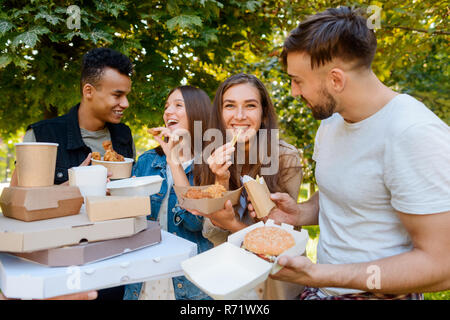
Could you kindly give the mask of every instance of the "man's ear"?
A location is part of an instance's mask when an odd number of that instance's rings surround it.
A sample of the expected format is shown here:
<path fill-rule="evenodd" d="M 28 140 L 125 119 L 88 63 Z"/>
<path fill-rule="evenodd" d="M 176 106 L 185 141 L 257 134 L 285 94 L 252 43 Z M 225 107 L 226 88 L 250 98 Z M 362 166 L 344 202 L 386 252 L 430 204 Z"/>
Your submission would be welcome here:
<path fill-rule="evenodd" d="M 96 90 L 95 87 L 88 83 L 85 83 L 82 90 L 83 96 L 87 99 L 92 99 L 94 94 Z"/>
<path fill-rule="evenodd" d="M 332 89 L 337 93 L 341 93 L 344 89 L 346 85 L 347 77 L 347 76 L 343 70 L 339 68 L 334 68 L 329 71 L 328 76 L 328 83 L 331 89 Z"/>

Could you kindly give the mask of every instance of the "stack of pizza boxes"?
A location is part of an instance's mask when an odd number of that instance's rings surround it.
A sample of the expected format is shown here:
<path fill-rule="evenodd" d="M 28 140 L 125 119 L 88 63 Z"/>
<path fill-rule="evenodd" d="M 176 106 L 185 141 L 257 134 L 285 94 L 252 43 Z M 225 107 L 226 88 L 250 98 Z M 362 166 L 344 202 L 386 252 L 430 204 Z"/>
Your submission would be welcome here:
<path fill-rule="evenodd" d="M 265 223 L 261 221 L 230 235 L 228 241 L 214 248 L 182 262 L 182 267 L 186 277 L 202 290 L 215 299 L 235 299 L 244 297 L 259 284 L 266 280 L 269 275 L 278 272 L 281 268 L 277 263 L 279 256 L 295 256 L 304 254 L 308 238 L 307 230 L 296 231 L 292 225 L 284 224 L 279 225 L 268 219 Z M 269 232 L 269 228 L 271 233 L 281 234 L 281 237 L 289 237 L 291 242 L 287 249 L 281 248 L 281 253 L 270 261 L 264 259 L 243 247 L 244 241 L 249 234 L 248 240 L 254 233 Z M 270 199 L 270 193 L 263 178 L 254 179 L 245 175 L 243 182 L 244 187 L 259 219 L 266 217 L 275 205 Z M 278 242 L 282 246 L 284 239 L 280 238 Z"/>
<path fill-rule="evenodd" d="M 150 195 L 124 196 L 84 196 L 77 184 L 72 182 L 68 185 L 53 185 L 55 170 L 57 144 L 28 143 L 16 145 L 17 155 L 16 171 L 18 175 L 18 186 L 3 188 L 0 199 L 1 210 L 0 221 L 0 268 L 6 268 L 13 265 L 17 274 L 9 274 L 9 278 L 1 277 L 0 283 L 3 293 L 12 298 L 44 298 L 50 296 L 41 285 L 31 286 L 34 280 L 44 282 L 43 278 L 36 279 L 30 276 L 27 270 L 39 270 L 50 275 L 61 268 L 78 267 L 110 259 L 161 242 L 161 229 L 157 222 L 147 221 L 146 216 L 150 214 Z M 112 286 L 120 283 L 120 279 L 113 280 L 99 277 L 94 287 Z M 54 294 L 67 294 L 73 292 L 63 284 L 59 289 L 55 289 Z M 20 289 L 18 285 L 13 288 L 7 279 L 24 280 L 24 286 Z M 89 176 L 95 171 L 107 169 L 101 166 L 90 166 Z M 162 178 L 154 180 L 157 193 L 161 185 Z M 106 263 L 104 267 L 112 272 L 117 266 Z"/>

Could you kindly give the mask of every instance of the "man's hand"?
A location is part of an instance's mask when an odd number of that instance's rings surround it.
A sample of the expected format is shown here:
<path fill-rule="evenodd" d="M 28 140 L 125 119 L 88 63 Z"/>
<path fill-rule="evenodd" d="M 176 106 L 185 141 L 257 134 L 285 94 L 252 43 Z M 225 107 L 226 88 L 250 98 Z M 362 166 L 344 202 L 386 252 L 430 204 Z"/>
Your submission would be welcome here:
<path fill-rule="evenodd" d="M 214 225 L 222 229 L 230 231 L 235 232 L 247 227 L 247 225 L 241 222 L 237 217 L 234 211 L 232 204 L 229 199 L 225 204 L 224 209 L 214 212 L 210 214 L 204 214 L 196 210 L 186 209 L 194 215 L 198 215 L 209 218 Z"/>
<path fill-rule="evenodd" d="M 92 153 L 89 153 L 85 160 L 78 166 L 87 166 L 89 165 L 91 161 Z"/>
<path fill-rule="evenodd" d="M 272 278 L 278 280 L 291 282 L 303 285 L 314 286 L 318 286 L 313 277 L 313 272 L 316 265 L 310 261 L 307 257 L 301 256 L 290 257 L 286 256 L 283 256 L 278 259 L 278 264 L 283 267 L 280 271 L 270 276 Z"/>
<path fill-rule="evenodd" d="M 270 195 L 271 200 L 277 205 L 271 211 L 268 216 L 261 220 L 265 221 L 268 219 L 272 219 L 278 224 L 285 223 L 296 226 L 300 224 L 299 223 L 300 211 L 297 202 L 293 199 L 286 193 L 275 193 Z M 252 205 L 253 204 L 249 204 L 248 207 L 251 218 L 257 219 L 256 214 Z"/>
<path fill-rule="evenodd" d="M 84 292 L 60 296 L 49 298 L 43 300 L 92 300 L 96 299 L 98 295 L 97 291 L 87 291 L 89 292 Z M 0 300 L 19 300 L 17 299 L 12 299 L 6 298 L 1 292 L 0 295 Z"/>
<path fill-rule="evenodd" d="M 78 166 L 86 166 L 90 165 L 91 161 L 92 153 L 89 153 L 85 160 Z M 69 180 L 66 181 L 60 184 L 61 185 L 67 185 L 68 187 L 69 183 Z"/>

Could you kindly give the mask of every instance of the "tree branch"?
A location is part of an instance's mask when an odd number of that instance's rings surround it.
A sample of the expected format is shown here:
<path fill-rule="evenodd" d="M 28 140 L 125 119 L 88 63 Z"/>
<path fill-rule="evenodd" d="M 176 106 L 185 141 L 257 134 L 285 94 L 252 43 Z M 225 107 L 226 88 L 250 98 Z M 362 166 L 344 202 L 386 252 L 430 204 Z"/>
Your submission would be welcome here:
<path fill-rule="evenodd" d="M 434 34 L 445 35 L 450 35 L 450 32 L 443 30 L 435 30 L 431 32 L 425 29 L 419 29 L 407 27 L 399 26 L 382 26 L 389 29 L 400 29 L 408 31 L 414 31 L 424 33 Z"/>

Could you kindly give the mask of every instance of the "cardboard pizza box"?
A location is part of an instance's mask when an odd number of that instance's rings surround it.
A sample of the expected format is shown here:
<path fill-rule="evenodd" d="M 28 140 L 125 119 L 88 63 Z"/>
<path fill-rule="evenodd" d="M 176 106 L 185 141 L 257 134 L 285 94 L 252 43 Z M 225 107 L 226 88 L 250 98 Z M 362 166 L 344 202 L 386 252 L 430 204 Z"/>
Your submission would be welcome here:
<path fill-rule="evenodd" d="M 130 252 L 156 244 L 161 242 L 161 228 L 158 222 L 147 221 L 147 229 L 139 232 L 132 236 L 108 240 L 89 243 L 84 243 L 77 245 L 44 250 L 35 251 L 26 253 L 13 253 L 14 255 L 30 261 L 53 267 L 57 267 L 77 265 L 84 265 L 90 263 L 99 261 Z"/>
<path fill-rule="evenodd" d="M 181 262 L 197 254 L 197 244 L 167 232 L 161 231 L 162 239 L 160 243 L 104 260 L 80 266 L 58 267 L 50 267 L 31 262 L 7 253 L 0 253 L 0 289 L 7 298 L 32 299 L 43 299 L 57 296 L 102 289 L 127 284 L 174 277 L 183 275 L 181 267 Z"/>
<path fill-rule="evenodd" d="M 145 217 L 127 218 L 97 222 L 91 222 L 88 218 L 84 206 L 82 206 L 79 214 L 65 217 L 29 222 L 22 221 L 13 219 L 0 215 L 0 251 L 9 252 L 27 252 L 55 248 L 70 245 L 75 245 L 84 242 L 89 242 L 105 240 L 125 237 L 133 235 L 147 227 L 147 221 Z"/>

